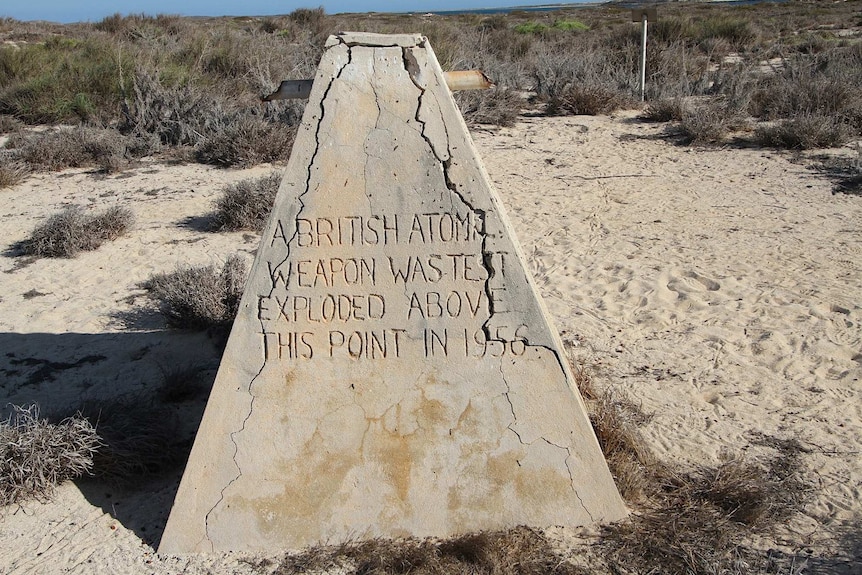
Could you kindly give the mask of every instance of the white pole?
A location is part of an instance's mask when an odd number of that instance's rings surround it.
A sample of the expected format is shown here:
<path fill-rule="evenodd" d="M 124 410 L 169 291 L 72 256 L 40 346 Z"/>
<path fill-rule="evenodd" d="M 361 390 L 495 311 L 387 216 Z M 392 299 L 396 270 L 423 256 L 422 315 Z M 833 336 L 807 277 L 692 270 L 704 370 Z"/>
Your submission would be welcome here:
<path fill-rule="evenodd" d="M 640 72 L 641 74 L 640 81 L 641 101 L 645 101 L 645 90 L 646 68 L 646 56 L 647 34 L 647 24 L 648 20 L 646 11 L 645 9 L 642 18 L 642 43 L 641 66 Z"/>

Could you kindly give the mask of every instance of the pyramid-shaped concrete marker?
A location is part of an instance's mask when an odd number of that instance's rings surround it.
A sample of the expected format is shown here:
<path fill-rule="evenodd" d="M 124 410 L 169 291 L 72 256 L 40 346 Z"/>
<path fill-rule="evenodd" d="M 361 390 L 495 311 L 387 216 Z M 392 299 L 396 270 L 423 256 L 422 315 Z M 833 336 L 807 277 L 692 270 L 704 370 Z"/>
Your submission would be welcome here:
<path fill-rule="evenodd" d="M 373 536 L 438 536 L 518 525 L 578 525 L 619 519 L 626 513 L 576 390 L 556 333 L 535 290 L 500 199 L 492 188 L 426 39 L 419 35 L 343 34 L 329 38 L 270 221 L 267 225 L 159 551 L 173 553 L 219 550 L 275 550 Z"/>

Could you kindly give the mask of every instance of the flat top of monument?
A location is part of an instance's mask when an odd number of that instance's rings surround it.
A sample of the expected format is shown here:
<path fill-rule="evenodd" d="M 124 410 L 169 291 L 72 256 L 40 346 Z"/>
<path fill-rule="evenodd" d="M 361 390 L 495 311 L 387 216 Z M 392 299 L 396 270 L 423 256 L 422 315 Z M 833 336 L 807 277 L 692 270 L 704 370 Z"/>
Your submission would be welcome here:
<path fill-rule="evenodd" d="M 342 43 L 351 46 L 386 47 L 411 47 L 418 46 L 425 42 L 425 37 L 420 34 L 383 34 L 364 32 L 340 32 L 328 38 L 326 45 L 327 48 Z"/>

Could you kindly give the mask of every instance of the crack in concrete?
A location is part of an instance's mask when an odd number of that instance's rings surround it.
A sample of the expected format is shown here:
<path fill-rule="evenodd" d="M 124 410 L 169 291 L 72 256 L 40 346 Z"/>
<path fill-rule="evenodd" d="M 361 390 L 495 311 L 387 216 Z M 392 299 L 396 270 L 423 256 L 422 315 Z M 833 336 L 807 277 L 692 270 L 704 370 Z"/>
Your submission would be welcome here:
<path fill-rule="evenodd" d="M 490 331 L 489 324 L 495 313 L 493 300 L 491 294 L 490 280 L 495 274 L 492 259 L 493 255 L 487 247 L 486 211 L 473 205 L 458 189 L 457 184 L 451 179 L 450 172 L 452 162 L 451 143 L 446 122 L 442 122 L 445 135 L 447 158 L 441 158 L 434 144 L 426 133 L 426 123 L 420 116 L 427 90 L 420 82 L 421 69 L 416 58 L 410 48 L 402 48 L 402 59 L 405 70 L 419 91 L 417 107 L 414 119 L 420 126 L 419 133 L 440 165 L 446 187 L 462 204 L 479 217 L 482 223 L 482 233 L 481 255 L 482 265 L 485 269 L 487 276 L 483 286 L 488 304 L 489 317 L 482 325 L 481 328 L 487 340 L 492 340 Z M 424 42 L 416 46 L 424 48 Z M 431 92 L 432 97 L 437 97 Z M 442 109 L 438 103 L 442 115 Z"/>
<path fill-rule="evenodd" d="M 569 462 L 572 456 L 571 448 L 557 444 L 542 436 L 531 442 L 526 442 L 520 434 L 512 427 L 517 421 L 517 417 L 513 403 L 509 395 L 512 392 L 510 386 L 503 372 L 501 364 L 500 372 L 501 378 L 507 390 L 502 394 L 508 402 L 512 414 L 513 420 L 507 427 L 517 438 L 522 445 L 529 447 L 538 441 L 542 441 L 551 446 L 566 452 L 564 463 L 570 482 L 571 488 L 578 500 L 581 506 L 590 518 L 591 522 L 595 522 L 595 519 L 586 506 L 577 490 L 574 477 Z"/>
<path fill-rule="evenodd" d="M 204 539 L 209 541 L 211 551 L 214 550 L 214 544 L 209 534 L 210 526 L 210 516 L 221 504 L 224 500 L 226 491 L 242 476 L 243 472 L 237 460 L 239 448 L 236 437 L 245 431 L 247 423 L 253 414 L 256 397 L 252 391 L 255 381 L 259 378 L 265 367 L 265 358 L 258 372 L 250 381 L 248 391 L 250 397 L 249 410 L 245 417 L 239 430 L 230 433 L 230 439 L 234 447 L 234 452 L 232 456 L 232 460 L 237 470 L 236 476 L 221 489 L 219 499 L 205 515 L 205 524 Z M 349 66 L 352 60 L 352 51 L 348 45 L 347 50 L 347 62 L 343 64 L 336 74 L 330 81 L 325 90 L 320 103 L 320 113 L 315 132 L 315 147 L 308 165 L 305 190 L 297 197 L 300 207 L 296 214 L 296 218 L 303 211 L 305 205 L 302 199 L 310 190 L 314 161 L 320 149 L 320 134 L 325 112 L 324 104 L 331 89 L 336 80 L 341 77 L 342 72 Z M 274 268 L 276 270 L 286 263 L 290 256 L 290 246 L 298 234 L 298 228 L 294 224 L 294 232 L 290 239 L 286 240 L 287 252 L 284 259 Z M 266 333 L 265 320 L 259 319 L 261 326 L 261 333 Z M 271 297 L 276 288 L 273 284 L 268 295 Z"/>

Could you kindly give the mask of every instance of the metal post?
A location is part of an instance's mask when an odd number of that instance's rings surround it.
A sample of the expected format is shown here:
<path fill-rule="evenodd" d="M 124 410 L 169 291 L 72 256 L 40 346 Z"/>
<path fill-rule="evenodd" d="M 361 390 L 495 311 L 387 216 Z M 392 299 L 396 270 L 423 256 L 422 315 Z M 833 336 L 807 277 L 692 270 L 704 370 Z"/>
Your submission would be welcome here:
<path fill-rule="evenodd" d="M 640 84 L 641 102 L 645 101 L 645 91 L 646 69 L 646 59 L 647 55 L 646 51 L 647 41 L 647 31 L 648 19 L 647 12 L 644 10 L 642 17 L 642 47 L 641 56 L 640 79 Z"/>

